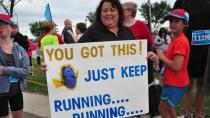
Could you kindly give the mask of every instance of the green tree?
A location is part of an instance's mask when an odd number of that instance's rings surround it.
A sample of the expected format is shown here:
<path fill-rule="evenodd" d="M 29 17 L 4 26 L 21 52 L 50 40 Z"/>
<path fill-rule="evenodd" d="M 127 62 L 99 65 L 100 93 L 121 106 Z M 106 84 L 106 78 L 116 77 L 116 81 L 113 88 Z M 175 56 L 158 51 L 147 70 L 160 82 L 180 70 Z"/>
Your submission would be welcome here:
<path fill-rule="evenodd" d="M 152 4 L 151 5 L 151 21 L 154 27 L 156 28 L 163 24 L 165 21 L 164 17 L 168 14 L 168 12 L 172 10 L 171 6 L 170 5 L 165 2 L 167 1 L 162 1 L 160 2 L 156 2 Z M 142 16 L 145 18 L 146 22 L 148 21 L 149 13 L 149 8 L 148 3 L 143 3 L 145 4 L 142 4 L 140 9 L 138 10 L 140 11 Z"/>
<path fill-rule="evenodd" d="M 36 22 L 31 22 L 29 25 L 31 34 L 36 37 L 39 37 L 42 33 L 43 35 L 44 31 L 42 27 L 44 22 L 45 21 L 34 21 Z M 58 29 L 56 23 L 55 26 L 55 33 L 58 33 Z"/>
<path fill-rule="evenodd" d="M 37 21 L 33 22 L 29 24 L 30 28 L 30 31 L 33 36 L 38 37 L 43 33 L 44 33 L 43 28 L 42 30 L 43 21 Z"/>
<path fill-rule="evenodd" d="M 95 21 L 96 15 L 95 17 L 95 12 L 89 12 L 87 16 L 86 17 L 90 23 L 93 23 Z"/>

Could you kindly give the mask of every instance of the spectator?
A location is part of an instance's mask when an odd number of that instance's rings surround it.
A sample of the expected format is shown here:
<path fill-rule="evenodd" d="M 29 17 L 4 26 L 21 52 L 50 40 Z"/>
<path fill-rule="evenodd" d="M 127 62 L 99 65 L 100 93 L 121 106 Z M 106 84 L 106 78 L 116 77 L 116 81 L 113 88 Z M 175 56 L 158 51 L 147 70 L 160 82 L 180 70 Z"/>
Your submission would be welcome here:
<path fill-rule="evenodd" d="M 29 75 L 29 59 L 27 54 L 23 47 L 22 47 L 17 43 L 12 41 L 11 36 L 12 30 L 12 26 L 11 17 L 8 15 L 4 14 L 0 14 L 0 117 L 6 118 L 10 117 L 8 116 L 9 112 L 9 108 L 10 108 L 12 112 L 13 118 L 23 118 L 23 98 L 22 91 L 26 89 L 27 87 L 26 80 L 25 82 L 24 78 Z"/>
<path fill-rule="evenodd" d="M 156 45 L 156 49 L 160 49 L 161 51 L 165 53 L 167 49 L 168 45 L 169 44 L 171 39 L 169 37 L 167 34 L 167 30 L 164 28 L 160 28 L 159 33 L 159 35 L 155 38 L 154 43 Z M 163 75 L 164 67 L 163 62 L 161 61 L 159 61 L 159 73 L 160 71 Z"/>
<path fill-rule="evenodd" d="M 152 38 L 152 48 L 157 48 L 157 47 L 154 43 L 155 38 L 158 36 L 159 32 L 160 31 L 156 29 L 153 33 L 151 40 Z"/>
<path fill-rule="evenodd" d="M 79 22 L 81 23 L 76 24 L 76 30 L 77 38 L 78 40 L 74 42 L 77 42 L 81 37 L 83 34 L 87 29 L 87 28 L 85 23 Z"/>
<path fill-rule="evenodd" d="M 145 23 L 139 20 L 135 19 L 135 18 L 137 11 L 137 4 L 133 2 L 127 2 L 123 4 L 124 20 L 124 25 L 130 28 L 134 35 L 135 35 L 135 39 L 138 39 L 143 40 L 141 39 L 147 40 L 148 44 L 147 47 L 148 45 L 148 51 L 151 51 L 152 46 L 152 42 L 151 35 L 147 26 Z M 148 77 L 149 83 L 153 82 L 154 78 L 153 77 L 153 65 L 151 60 L 148 60 Z M 156 106 L 156 111 L 158 111 L 157 107 L 159 106 Z M 140 117 L 139 115 L 138 117 Z"/>
<path fill-rule="evenodd" d="M 23 36 L 26 37 L 28 40 L 29 48 L 27 52 L 28 56 L 29 56 L 30 64 L 30 74 L 33 75 L 34 75 L 33 67 L 32 60 L 32 53 L 37 47 L 30 39 L 29 40 L 27 36 Z"/>
<path fill-rule="evenodd" d="M 72 34 L 74 36 L 72 28 L 72 23 L 70 19 L 66 19 L 64 22 L 64 26 L 65 25 L 62 32 L 62 35 L 61 35 L 65 44 L 75 43 L 74 38 L 73 40 Z"/>
<path fill-rule="evenodd" d="M 96 11 L 96 22 L 91 25 L 83 35 L 80 39 L 79 42 L 92 42 L 109 41 L 124 40 L 128 40 L 135 39 L 135 38 L 131 30 L 123 26 L 123 18 L 124 20 L 122 8 L 121 4 L 119 0 L 101 0 L 101 1 Z M 107 19 L 108 16 L 112 17 L 111 19 Z"/>
<path fill-rule="evenodd" d="M 147 26 L 145 23 L 139 20 L 136 20 L 135 18 L 137 11 L 137 4 L 133 2 L 127 2 L 123 4 L 124 16 L 124 25 L 130 28 L 131 30 L 134 34 L 136 39 L 146 39 L 148 43 L 148 50 L 151 50 L 151 43 L 152 45 L 151 35 Z"/>
<path fill-rule="evenodd" d="M 41 44 L 41 39 L 45 37 L 47 34 L 48 33 L 43 33 L 43 34 L 39 36 L 37 43 L 37 46 L 40 47 L 41 46 L 40 42 Z M 57 37 L 59 42 L 59 44 L 64 44 L 64 43 L 61 36 L 58 34 L 54 32 L 53 35 Z"/>
<path fill-rule="evenodd" d="M 170 38 L 167 34 L 167 30 L 166 29 L 162 27 L 163 28 L 160 28 L 159 32 L 157 37 L 155 38 L 154 43 L 157 47 L 155 47 L 163 51 L 164 53 L 167 49 L 168 44 L 172 41 L 171 40 Z"/>
<path fill-rule="evenodd" d="M 57 36 L 54 35 L 54 29 L 55 25 L 54 22 L 51 21 L 49 22 L 46 21 L 43 25 L 43 29 L 46 33 L 46 37 L 45 35 L 40 41 L 40 45 L 41 43 L 40 48 L 41 54 L 43 57 L 43 47 L 47 45 L 58 45 L 59 44 L 59 40 L 58 40 Z"/>
<path fill-rule="evenodd" d="M 96 10 L 96 20 L 87 30 L 79 40 L 78 42 L 80 43 L 91 42 L 97 42 L 110 41 L 129 40 L 135 39 L 134 35 L 133 34 L 130 29 L 124 26 L 123 25 L 123 18 L 124 20 L 122 8 L 121 4 L 119 0 L 101 0 Z M 47 69 L 47 67 L 46 63 L 43 62 L 41 65 L 41 69 L 44 71 L 48 70 Z M 111 19 L 106 19 L 107 15 L 111 17 Z"/>
<path fill-rule="evenodd" d="M 14 42 L 16 42 L 26 50 L 24 51 L 27 51 L 29 47 L 29 45 L 27 39 L 25 39 L 23 35 L 19 32 L 19 28 L 17 24 L 15 24 L 11 27 L 13 28 L 12 34 L 12 37 L 14 37 Z"/>

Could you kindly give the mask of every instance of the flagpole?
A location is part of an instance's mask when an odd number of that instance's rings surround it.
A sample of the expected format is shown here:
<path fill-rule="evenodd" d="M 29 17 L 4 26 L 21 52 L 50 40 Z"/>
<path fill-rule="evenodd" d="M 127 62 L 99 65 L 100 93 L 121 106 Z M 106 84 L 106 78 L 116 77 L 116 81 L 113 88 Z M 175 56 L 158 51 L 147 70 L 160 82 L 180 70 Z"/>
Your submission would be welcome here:
<path fill-rule="evenodd" d="M 148 14 L 148 24 L 150 32 L 151 33 L 152 32 L 151 21 L 151 4 L 150 0 L 148 0 L 149 13 Z"/>

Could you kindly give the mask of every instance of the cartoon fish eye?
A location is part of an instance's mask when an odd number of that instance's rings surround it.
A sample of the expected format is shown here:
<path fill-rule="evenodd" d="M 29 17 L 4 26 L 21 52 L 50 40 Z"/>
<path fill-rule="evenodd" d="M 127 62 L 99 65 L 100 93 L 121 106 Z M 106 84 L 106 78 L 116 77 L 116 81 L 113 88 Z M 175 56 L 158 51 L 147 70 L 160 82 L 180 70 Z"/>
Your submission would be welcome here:
<path fill-rule="evenodd" d="M 70 72 L 70 69 L 67 69 L 66 72 Z"/>

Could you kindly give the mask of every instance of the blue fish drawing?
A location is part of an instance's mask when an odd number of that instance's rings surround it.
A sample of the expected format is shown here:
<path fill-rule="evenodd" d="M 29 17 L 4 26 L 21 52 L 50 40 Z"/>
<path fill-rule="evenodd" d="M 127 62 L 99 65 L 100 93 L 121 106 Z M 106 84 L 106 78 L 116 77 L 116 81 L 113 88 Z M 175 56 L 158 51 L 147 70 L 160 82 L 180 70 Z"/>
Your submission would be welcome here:
<path fill-rule="evenodd" d="M 53 82 L 56 88 L 60 87 L 61 86 L 65 86 L 70 89 L 72 89 L 76 87 L 77 83 L 77 81 L 78 71 L 75 71 L 72 65 L 68 64 L 66 64 L 60 67 L 60 80 L 56 79 L 53 79 Z"/>
<path fill-rule="evenodd" d="M 69 88 L 74 88 L 76 85 L 76 78 L 74 70 L 69 66 L 64 66 L 62 70 L 62 79 L 65 85 Z"/>

